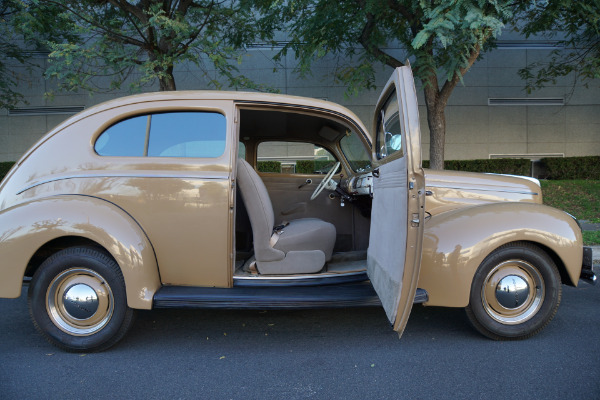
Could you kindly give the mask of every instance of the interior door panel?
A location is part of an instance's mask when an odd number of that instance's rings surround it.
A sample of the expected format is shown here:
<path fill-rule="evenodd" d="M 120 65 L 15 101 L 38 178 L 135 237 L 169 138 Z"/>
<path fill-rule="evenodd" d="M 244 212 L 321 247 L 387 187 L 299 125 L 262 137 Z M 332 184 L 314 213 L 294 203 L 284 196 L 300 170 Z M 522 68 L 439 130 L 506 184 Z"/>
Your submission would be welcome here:
<path fill-rule="evenodd" d="M 299 175 L 262 173 L 260 175 L 269 193 L 274 211 L 276 225 L 286 221 L 303 218 L 318 218 L 331 223 L 336 227 L 337 235 L 336 245 L 333 251 L 349 251 L 353 249 L 353 241 L 354 227 L 353 220 L 354 216 L 353 207 L 347 203 L 344 207 L 340 206 L 339 198 L 330 199 L 328 190 L 324 190 L 318 197 L 311 201 L 310 197 L 319 183 L 325 175 Z M 306 185 L 306 179 L 311 179 L 312 183 Z M 339 176 L 335 176 L 334 180 L 339 183 Z"/>

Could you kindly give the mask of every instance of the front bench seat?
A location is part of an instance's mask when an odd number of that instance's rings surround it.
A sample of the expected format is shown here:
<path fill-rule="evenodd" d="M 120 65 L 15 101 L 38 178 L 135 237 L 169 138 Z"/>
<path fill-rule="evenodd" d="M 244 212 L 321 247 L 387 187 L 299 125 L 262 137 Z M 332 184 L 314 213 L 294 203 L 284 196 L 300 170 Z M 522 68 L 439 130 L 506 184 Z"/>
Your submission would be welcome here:
<path fill-rule="evenodd" d="M 252 228 L 257 269 L 262 274 L 302 274 L 319 272 L 327 261 L 331 259 L 336 237 L 336 230 L 333 224 L 314 218 L 305 218 L 290 221 L 288 225 L 278 232 L 274 232 L 274 213 L 271 201 L 266 188 L 260 177 L 249 163 L 240 157 L 237 168 L 237 178 L 240 191 L 249 216 Z"/>

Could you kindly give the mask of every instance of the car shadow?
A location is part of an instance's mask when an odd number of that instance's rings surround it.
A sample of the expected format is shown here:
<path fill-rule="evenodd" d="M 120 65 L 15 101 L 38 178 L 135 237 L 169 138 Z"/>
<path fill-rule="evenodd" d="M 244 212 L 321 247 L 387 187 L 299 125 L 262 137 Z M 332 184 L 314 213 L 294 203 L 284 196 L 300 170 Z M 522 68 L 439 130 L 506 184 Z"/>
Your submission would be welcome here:
<path fill-rule="evenodd" d="M 376 307 L 354 308 L 311 310 L 271 310 L 267 311 L 245 310 L 163 310 L 139 311 L 134 326 L 125 339 L 127 346 L 146 348 L 160 343 L 170 346 L 182 342 L 188 347 L 194 344 L 238 340 L 241 346 L 245 343 L 252 343 L 253 347 L 268 339 L 269 343 L 286 342 L 301 340 L 306 344 L 315 339 L 319 346 L 331 342 L 339 345 L 341 341 L 350 344 L 374 337 L 385 340 L 396 341 L 398 336 L 392 329 L 382 308 Z M 416 304 L 413 309 L 403 336 L 403 340 L 416 341 L 455 336 L 471 336 L 480 337 L 470 325 L 463 310 L 437 307 L 424 307 Z"/>

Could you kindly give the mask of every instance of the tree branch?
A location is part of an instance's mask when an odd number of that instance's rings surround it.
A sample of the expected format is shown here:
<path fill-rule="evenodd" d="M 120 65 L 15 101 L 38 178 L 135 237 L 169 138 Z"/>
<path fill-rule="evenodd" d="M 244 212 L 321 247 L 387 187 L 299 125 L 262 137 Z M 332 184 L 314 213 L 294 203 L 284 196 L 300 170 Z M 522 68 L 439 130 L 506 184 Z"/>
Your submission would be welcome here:
<path fill-rule="evenodd" d="M 138 40 L 115 32 L 110 30 L 98 23 L 94 21 L 87 18 L 72 8 L 61 3 L 57 1 L 51 0 L 47 0 L 50 2 L 68 11 L 74 15 L 78 18 L 94 27 L 103 31 L 114 38 L 120 40 L 124 43 L 134 45 L 140 47 L 144 47 L 144 43 Z"/>
<path fill-rule="evenodd" d="M 446 81 L 441 90 L 439 96 L 438 101 L 443 102 L 442 104 L 446 104 L 453 90 L 462 78 L 474 63 L 477 59 L 481 51 L 481 47 L 478 42 L 473 49 L 470 55 L 466 66 L 459 69 L 459 72 L 456 72 L 451 80 Z"/>
<path fill-rule="evenodd" d="M 375 19 L 373 13 L 367 13 L 367 21 L 363 29 L 359 38 L 360 43 L 366 51 L 377 59 L 394 68 L 401 67 L 405 65 L 399 61 L 395 58 L 384 52 L 380 48 L 369 42 L 369 40 L 375 28 Z"/>

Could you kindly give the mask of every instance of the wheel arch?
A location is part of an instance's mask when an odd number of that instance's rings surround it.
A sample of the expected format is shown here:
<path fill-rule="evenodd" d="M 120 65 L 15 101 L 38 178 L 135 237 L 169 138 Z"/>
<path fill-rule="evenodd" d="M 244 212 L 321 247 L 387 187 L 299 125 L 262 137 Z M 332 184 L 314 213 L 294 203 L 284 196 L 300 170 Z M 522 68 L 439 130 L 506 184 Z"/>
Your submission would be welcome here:
<path fill-rule="evenodd" d="M 519 242 L 531 243 L 546 253 L 554 262 L 560 273 L 562 282 L 576 286 L 582 263 L 582 238 L 581 231 L 575 221 L 563 211 L 542 205 L 523 203 L 496 203 L 474 207 L 464 208 L 433 216 L 426 222 L 424 235 L 422 264 L 418 287 L 426 290 L 430 299 L 425 305 L 464 307 L 468 305 L 472 281 L 475 273 L 487 256 L 504 245 Z"/>
<path fill-rule="evenodd" d="M 103 252 L 110 257 L 116 262 L 113 256 L 100 244 L 88 238 L 81 236 L 64 236 L 53 239 L 41 246 L 31 257 L 24 273 L 24 277 L 29 277 L 30 279 L 45 260 L 54 254 L 62 250 L 73 247 L 93 247 Z"/>
<path fill-rule="evenodd" d="M 4 277 L 0 284 L 0 297 L 18 297 L 21 293 L 21 287 L 24 276 L 31 276 L 39 266 L 43 258 L 65 248 L 76 246 L 91 246 L 100 248 L 114 259 L 121 269 L 126 287 L 128 305 L 133 308 L 151 309 L 153 295 L 160 286 L 160 278 L 154 250 L 146 234 L 133 217 L 114 204 L 97 197 L 70 195 L 61 195 L 41 199 L 19 205 L 0 212 L 0 257 L 3 261 L 0 265 L 0 274 Z"/>

